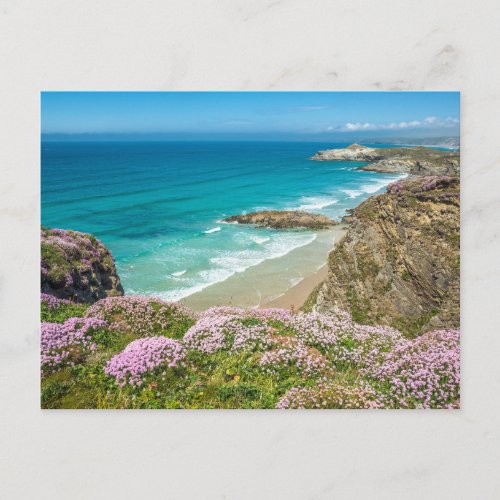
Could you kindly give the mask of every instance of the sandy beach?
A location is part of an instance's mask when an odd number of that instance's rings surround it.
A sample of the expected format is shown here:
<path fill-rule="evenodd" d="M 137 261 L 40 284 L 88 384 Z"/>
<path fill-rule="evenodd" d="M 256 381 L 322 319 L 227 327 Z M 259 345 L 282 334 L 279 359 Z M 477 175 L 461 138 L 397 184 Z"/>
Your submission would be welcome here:
<path fill-rule="evenodd" d="M 241 307 L 259 308 L 273 307 L 290 309 L 293 304 L 294 309 L 300 308 L 317 285 L 325 279 L 327 274 L 327 257 L 336 244 L 346 233 L 346 225 L 338 225 L 331 229 L 318 231 L 316 239 L 309 244 L 293 250 L 282 257 L 267 260 L 240 273 L 236 273 L 225 281 L 213 285 L 180 301 L 192 309 L 200 311 L 213 306 L 222 306 L 229 305 Z"/>
<path fill-rule="evenodd" d="M 259 305 L 260 308 L 277 308 L 298 310 L 302 307 L 307 299 L 314 289 L 326 279 L 328 272 L 328 266 L 325 264 L 315 273 L 306 277 L 296 285 L 285 292 L 282 296 Z"/>

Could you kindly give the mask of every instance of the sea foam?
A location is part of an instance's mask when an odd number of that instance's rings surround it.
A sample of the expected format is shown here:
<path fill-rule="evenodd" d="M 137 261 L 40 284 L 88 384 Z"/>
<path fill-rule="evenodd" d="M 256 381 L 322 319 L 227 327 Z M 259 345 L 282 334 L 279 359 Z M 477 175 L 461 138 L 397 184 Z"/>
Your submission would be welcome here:
<path fill-rule="evenodd" d="M 206 234 L 210 234 L 216 232 L 221 231 L 221 227 L 215 227 L 213 228 L 212 228 L 203 232 Z"/>
<path fill-rule="evenodd" d="M 298 207 L 299 210 L 319 210 L 338 203 L 338 200 L 336 199 L 325 197 L 302 197 L 299 201 L 300 205 Z"/>

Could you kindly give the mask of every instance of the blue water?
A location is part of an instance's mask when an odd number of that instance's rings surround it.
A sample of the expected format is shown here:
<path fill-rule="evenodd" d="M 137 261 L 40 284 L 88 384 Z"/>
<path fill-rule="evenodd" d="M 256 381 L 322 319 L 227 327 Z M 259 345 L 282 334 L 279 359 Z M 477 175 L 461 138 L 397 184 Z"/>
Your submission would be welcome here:
<path fill-rule="evenodd" d="M 160 295 L 167 299 L 180 299 L 268 259 L 276 258 L 313 241 L 317 235 L 310 231 L 276 231 L 222 223 L 221 219 L 227 216 L 263 209 L 299 209 L 325 214 L 337 219 L 369 196 L 382 190 L 399 176 L 355 170 L 363 163 L 343 162 L 317 162 L 308 160 L 317 150 L 346 146 L 346 144 L 318 143 L 222 142 L 143 142 L 45 142 L 41 149 L 42 175 L 42 225 L 93 233 L 111 249 L 126 292 Z"/>

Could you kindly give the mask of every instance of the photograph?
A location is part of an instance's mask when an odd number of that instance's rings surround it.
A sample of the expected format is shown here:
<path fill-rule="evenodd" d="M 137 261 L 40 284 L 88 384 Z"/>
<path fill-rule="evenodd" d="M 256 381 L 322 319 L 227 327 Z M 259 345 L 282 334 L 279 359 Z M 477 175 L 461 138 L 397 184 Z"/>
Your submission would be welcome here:
<path fill-rule="evenodd" d="M 41 219 L 40 224 L 40 405 L 42 409 L 404 409 L 460 409 L 460 91 L 41 91 L 40 96 Z"/>

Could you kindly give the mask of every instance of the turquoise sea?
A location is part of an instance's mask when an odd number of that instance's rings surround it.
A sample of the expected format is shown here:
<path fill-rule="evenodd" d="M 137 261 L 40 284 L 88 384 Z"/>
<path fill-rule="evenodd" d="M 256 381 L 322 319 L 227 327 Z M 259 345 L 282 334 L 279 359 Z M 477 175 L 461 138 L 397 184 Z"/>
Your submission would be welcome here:
<path fill-rule="evenodd" d="M 318 162 L 308 160 L 318 150 L 348 146 L 339 143 L 240 142 L 43 142 L 41 148 L 42 225 L 92 233 L 110 248 L 116 260 L 117 269 L 127 293 L 150 294 L 173 300 L 181 299 L 223 282 L 234 275 L 273 262 L 278 266 L 282 258 L 299 247 L 313 246 L 321 235 L 304 230 L 278 231 L 222 223 L 225 216 L 265 209 L 298 209 L 325 214 L 336 219 L 374 193 L 380 192 L 399 176 L 356 170 L 363 163 L 343 162 Z"/>

